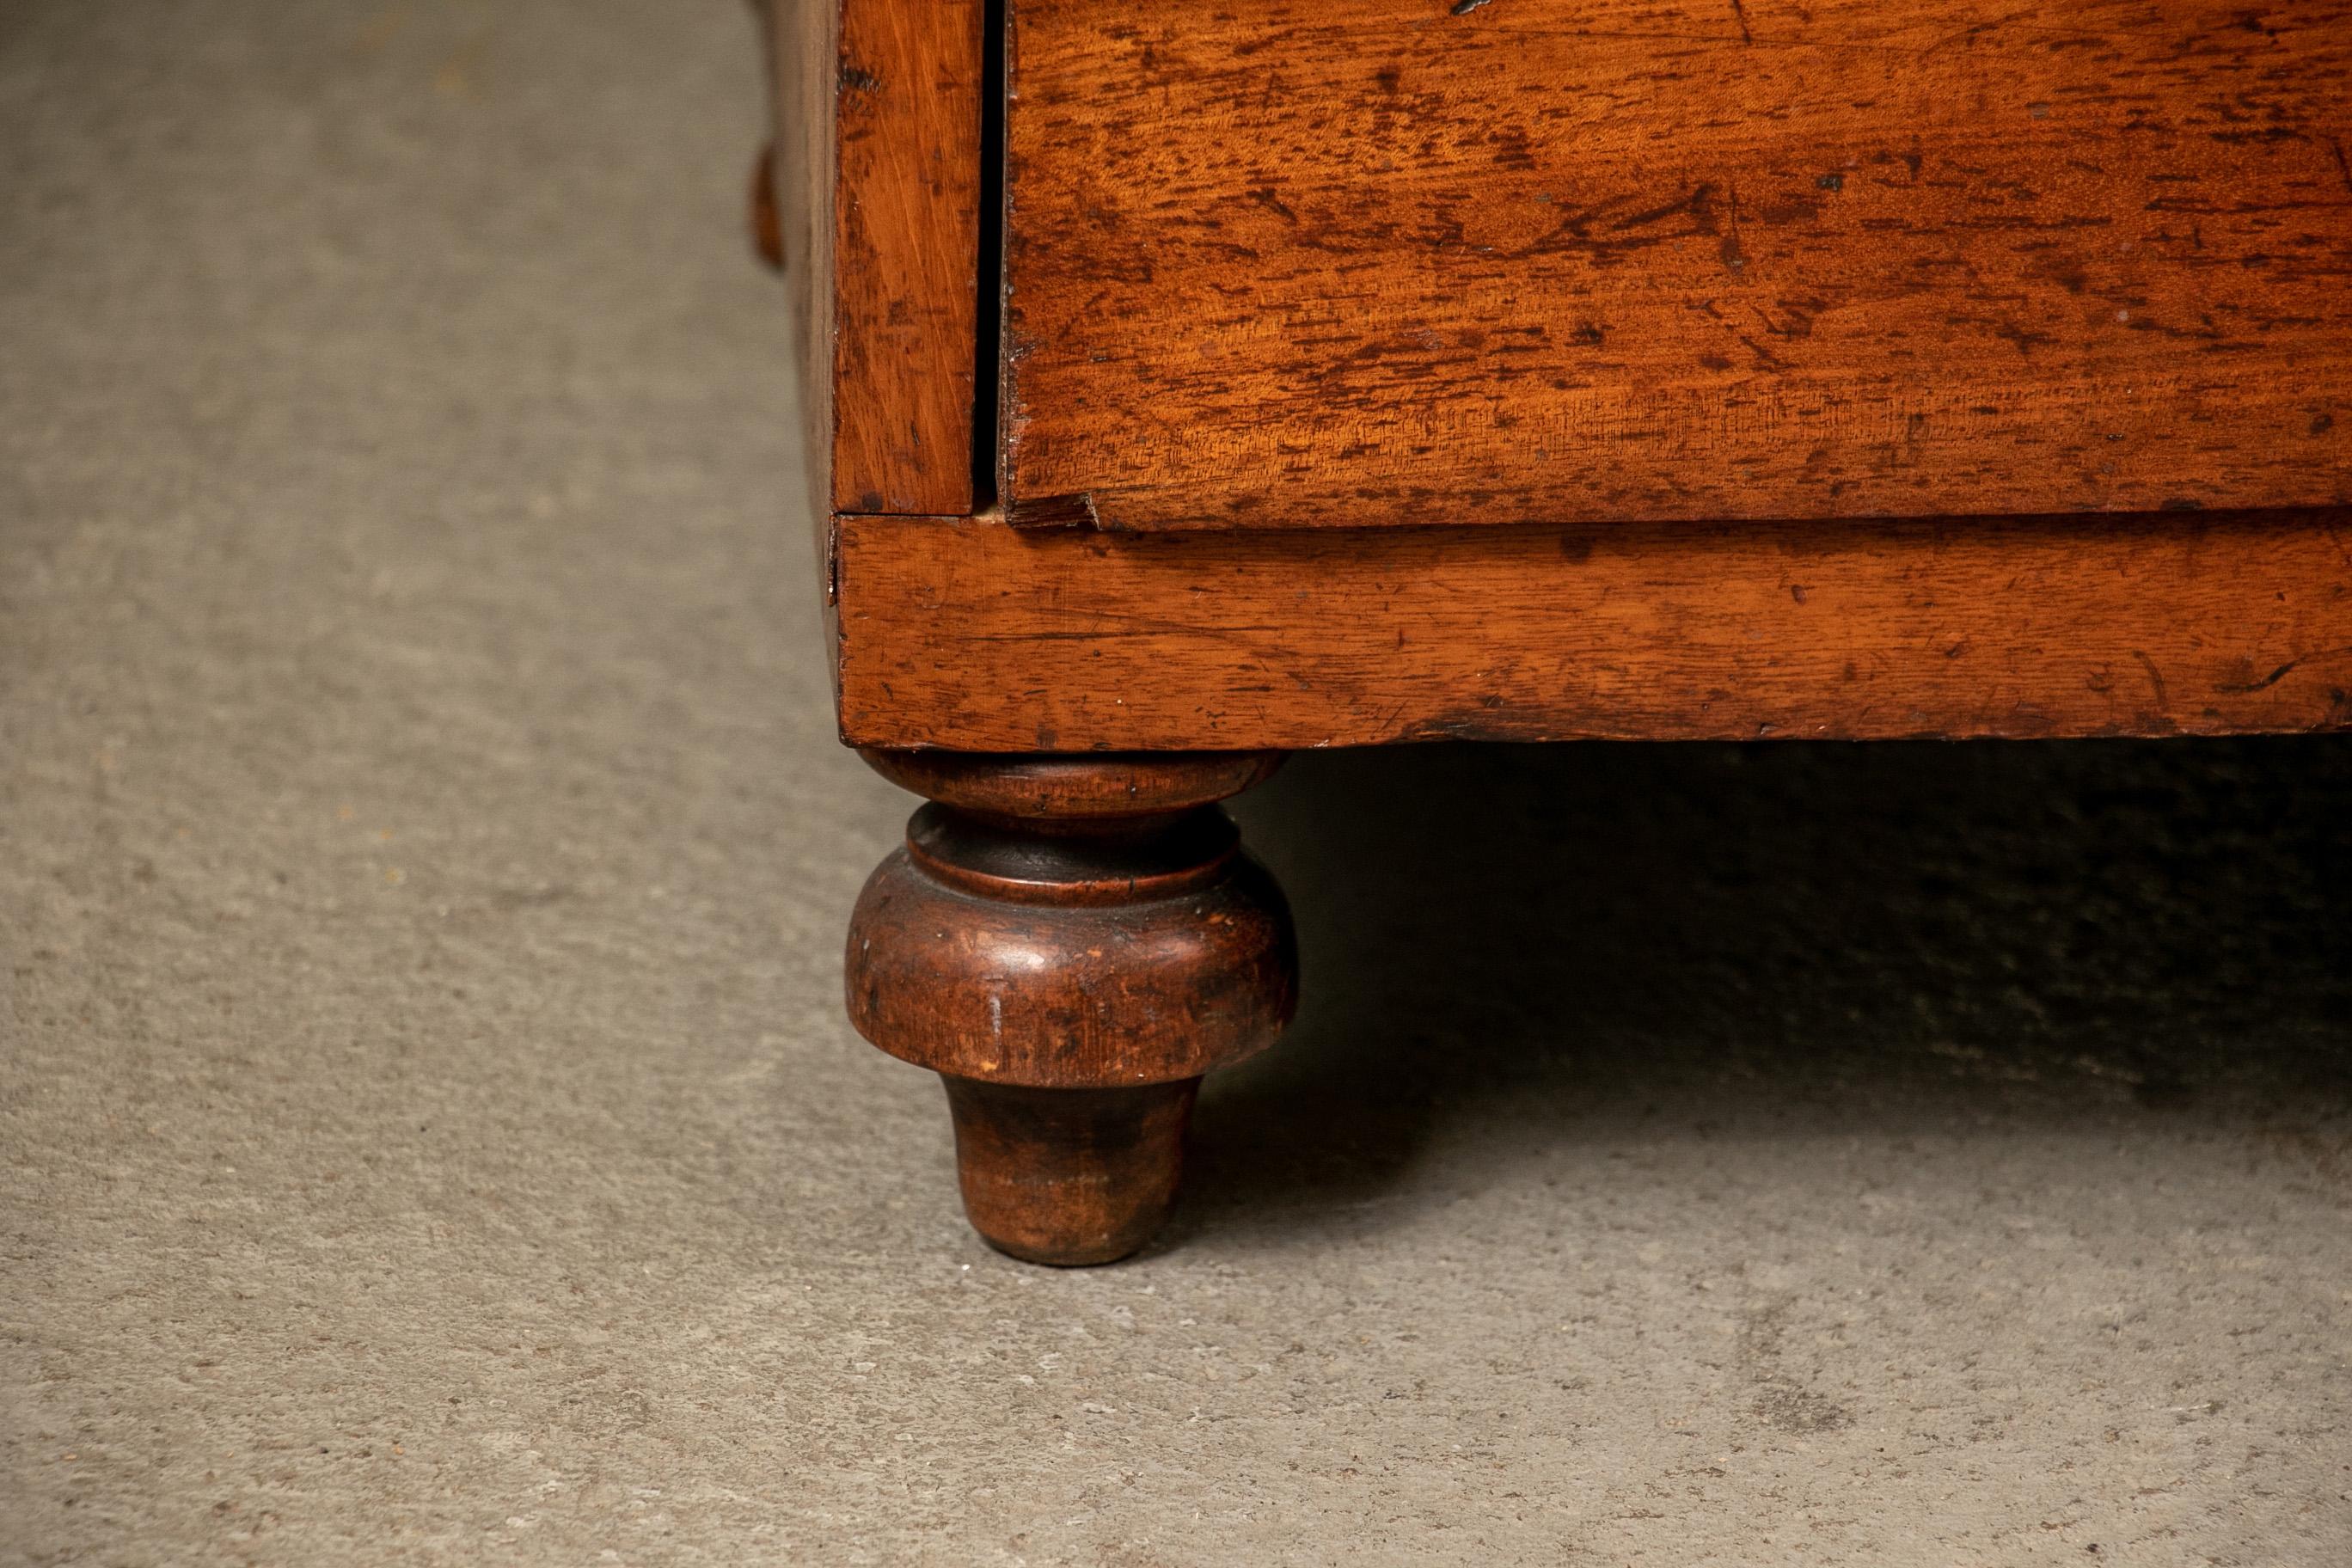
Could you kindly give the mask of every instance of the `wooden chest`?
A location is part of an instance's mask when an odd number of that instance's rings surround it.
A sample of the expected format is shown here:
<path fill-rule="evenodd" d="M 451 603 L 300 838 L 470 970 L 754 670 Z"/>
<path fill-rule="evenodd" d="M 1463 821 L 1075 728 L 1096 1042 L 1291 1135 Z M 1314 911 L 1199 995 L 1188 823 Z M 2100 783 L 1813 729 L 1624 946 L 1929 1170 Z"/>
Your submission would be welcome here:
<path fill-rule="evenodd" d="M 1428 739 L 2152 735 L 2346 727 L 2352 706 L 2352 0 L 2092 0 L 2053 10 L 1954 0 L 796 0 L 775 17 L 781 180 L 844 738 L 870 751 L 1055 755 L 982 791 L 923 773 L 933 796 L 992 820 L 1118 817 L 1067 771 L 1071 755 L 1228 753 Z M 1060 783 L 1002 793 L 1045 765 Z"/>

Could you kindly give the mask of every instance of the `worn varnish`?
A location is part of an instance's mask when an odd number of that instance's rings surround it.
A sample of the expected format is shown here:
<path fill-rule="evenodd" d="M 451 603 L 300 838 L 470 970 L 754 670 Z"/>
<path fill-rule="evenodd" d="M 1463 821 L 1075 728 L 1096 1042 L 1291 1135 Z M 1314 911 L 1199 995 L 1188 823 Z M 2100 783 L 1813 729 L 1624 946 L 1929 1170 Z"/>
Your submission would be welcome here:
<path fill-rule="evenodd" d="M 960 513 L 971 510 L 978 322 L 983 19 L 982 0 L 782 0 L 774 31 L 779 134 L 777 178 L 788 223 L 782 247 L 794 283 L 803 350 L 803 401 L 811 422 L 810 459 L 820 474 L 819 521 L 829 511 Z"/>
<path fill-rule="evenodd" d="M 932 799 L 909 822 L 907 844 L 874 872 L 852 916 L 845 988 L 852 1023 L 879 1047 L 942 1074 L 954 1120 L 962 1193 L 974 1228 L 999 1248 L 1030 1260 L 1067 1265 L 1109 1261 L 1140 1247 L 1165 1215 L 1177 1190 L 1184 1124 L 1202 1074 L 1270 1045 L 1295 1009 L 1297 958 L 1286 907 L 1272 879 L 1241 851 L 1234 825 L 1213 803 L 1265 778 L 1278 759 L 1269 755 L 1039 758 L 868 753 L 868 761 L 891 779 Z"/>
<path fill-rule="evenodd" d="M 2352 727 L 2352 521 L 2342 511 L 1698 526 L 1673 524 L 1121 535 L 1017 531 L 992 521 L 843 520 L 839 709 L 844 734 L 858 744 L 999 750 L 1309 747 L 1430 739 L 2037 737 L 2286 731 Z"/>
<path fill-rule="evenodd" d="M 2018 513 L 2341 503 L 2352 493 L 2352 8 L 2342 0 L 2088 0 L 2068 6 L 1990 5 L 1976 0 L 1310 0 L 1217 8 L 1179 0 L 1015 0 L 1013 21 L 1005 470 L 1014 521 L 1136 529 Z"/>

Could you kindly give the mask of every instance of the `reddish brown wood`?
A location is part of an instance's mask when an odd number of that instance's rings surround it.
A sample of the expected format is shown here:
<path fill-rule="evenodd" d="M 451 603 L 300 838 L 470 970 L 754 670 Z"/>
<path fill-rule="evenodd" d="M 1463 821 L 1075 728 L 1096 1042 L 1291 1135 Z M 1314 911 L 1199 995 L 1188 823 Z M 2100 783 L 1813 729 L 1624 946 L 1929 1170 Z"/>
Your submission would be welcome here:
<path fill-rule="evenodd" d="M 971 509 L 979 277 L 982 0 L 798 0 L 775 29 L 780 186 L 793 226 L 782 237 L 802 303 L 804 395 L 813 425 L 810 454 L 821 471 L 819 519 L 831 511 L 967 513 Z"/>
<path fill-rule="evenodd" d="M 946 1082 L 967 1212 L 993 1246 L 1046 1263 L 1099 1263 L 1141 1246 L 1174 1198 L 1185 1121 L 1203 1072 L 1268 1045 L 1293 1010 L 1297 959 L 1283 900 L 1212 803 L 1264 777 L 1276 748 L 1434 739 L 2149 735 L 2352 727 L 2352 172 L 2339 123 L 2352 70 L 2352 0 L 2284 0 L 2259 13 L 2210 0 L 2090 0 L 2057 12 L 1959 0 L 1298 0 L 1220 10 L 1166 0 L 1013 0 L 1002 510 L 978 510 L 994 280 L 977 254 L 993 132 L 982 0 L 804 0 L 776 30 L 784 247 L 796 291 L 842 730 L 887 774 L 931 799 L 860 897 L 848 942 L 848 1007 L 861 1033 Z"/>
<path fill-rule="evenodd" d="M 1151 755 L 1031 755 L 977 760 L 950 751 L 867 752 L 867 763 L 900 787 L 969 814 L 1046 825 L 1063 821 L 1158 816 L 1237 795 L 1269 777 L 1281 762 L 1278 752 L 1244 752 Z"/>
<path fill-rule="evenodd" d="M 1150 535 L 1022 531 L 991 521 L 843 519 L 838 678 L 843 731 L 857 744 L 1037 750 L 1351 745 L 1445 737 L 1486 739 L 2153 735 L 2352 727 L 2352 520 L 2340 510 L 2186 516 L 1702 526 L 1681 524 Z"/>
<path fill-rule="evenodd" d="M 1181 1180 L 1183 1137 L 1201 1080 L 1197 1077 L 1126 1089 L 1034 1089 L 942 1075 L 955 1132 L 960 1185 L 967 1213 L 976 1230 L 999 1249 L 1027 1261 L 1069 1266 L 1108 1263 L 1129 1255 L 1148 1242 L 1171 1211 Z"/>
<path fill-rule="evenodd" d="M 1181 0 L 1017 0 L 1013 12 L 1004 489 L 1015 520 L 1136 529 L 1907 516 L 2339 504 L 2352 496 L 2352 11 L 2344 0 L 2088 0 L 2061 8 L 1957 0 L 1318 0 L 1216 8 Z"/>
<path fill-rule="evenodd" d="M 982 1237 L 1013 1256 L 1055 1264 L 1102 1263 L 1133 1251 L 1160 1222 L 1176 1191 L 1183 1122 L 1202 1074 L 1269 1046 L 1295 1008 L 1297 960 L 1286 909 L 1271 879 L 1241 851 L 1233 824 L 1213 803 L 1265 776 L 1273 756 L 1037 758 L 867 753 L 885 774 L 933 798 L 910 819 L 907 844 L 877 868 L 854 911 L 847 948 L 847 998 L 852 1023 L 877 1046 L 947 1079 L 967 1212 Z"/>

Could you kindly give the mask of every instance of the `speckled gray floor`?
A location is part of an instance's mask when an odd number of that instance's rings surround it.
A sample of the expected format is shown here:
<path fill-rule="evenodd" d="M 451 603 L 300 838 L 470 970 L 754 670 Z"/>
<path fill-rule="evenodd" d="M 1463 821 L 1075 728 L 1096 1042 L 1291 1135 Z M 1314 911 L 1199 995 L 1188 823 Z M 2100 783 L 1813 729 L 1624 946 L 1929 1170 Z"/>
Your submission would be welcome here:
<path fill-rule="evenodd" d="M 1437 750 L 1304 758 L 1241 812 L 1300 909 L 1311 995 L 1292 1041 L 1204 1102 L 1192 1200 L 1164 1247 L 1118 1269 L 1052 1274 L 996 1258 L 961 1226 L 937 1089 L 852 1038 L 835 999 L 840 923 L 908 804 L 833 745 L 791 446 L 781 293 L 744 256 L 737 204 L 760 107 L 741 7 L 613 0 L 66 5 L 0 9 L 0 1560 L 11 1563 L 958 1563 L 2341 1564 L 2352 1551 L 2352 745 L 2339 740 L 2025 748 Z"/>

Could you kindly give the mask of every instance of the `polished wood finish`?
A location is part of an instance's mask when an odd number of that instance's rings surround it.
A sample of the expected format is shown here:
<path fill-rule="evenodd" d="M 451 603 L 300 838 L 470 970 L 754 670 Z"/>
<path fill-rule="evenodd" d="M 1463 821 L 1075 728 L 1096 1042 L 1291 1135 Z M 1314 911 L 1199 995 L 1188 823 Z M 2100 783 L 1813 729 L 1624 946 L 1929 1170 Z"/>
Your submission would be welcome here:
<path fill-rule="evenodd" d="M 1213 804 L 1265 777 L 1277 759 L 1270 755 L 1009 757 L 868 752 L 885 775 L 931 798 L 910 820 L 907 843 L 878 868 L 858 900 L 848 938 L 846 992 L 852 1023 L 883 1050 L 940 1072 L 947 1081 L 967 1214 L 984 1238 L 1013 1256 L 1057 1265 L 1107 1262 L 1139 1247 L 1164 1216 L 1177 1189 L 1183 1125 L 1202 1074 L 1269 1046 L 1295 1009 L 1297 961 L 1286 908 L 1272 879 L 1241 851 L 1232 822 Z"/>
<path fill-rule="evenodd" d="M 820 480 L 820 521 L 829 511 L 961 513 L 972 510 L 980 273 L 983 0 L 787 0 L 775 28 L 779 184 L 791 223 L 782 244 L 800 299 L 804 406 Z"/>
<path fill-rule="evenodd" d="M 2334 504 L 2352 500 L 2352 6 L 2340 0 L 2092 0 L 2056 9 L 1948 0 L 1311 0 L 1218 8 L 1180 0 L 1018 0 L 1013 7 L 1003 489 L 1015 521 L 1152 530 L 1949 515 Z"/>
<path fill-rule="evenodd" d="M 1201 1081 L 1198 1077 L 1134 1087 L 1097 1089 L 1034 1089 L 942 1075 L 954 1128 L 960 1185 L 968 1216 L 976 1230 L 997 1249 L 1026 1261 L 1068 1267 L 1108 1263 L 1130 1255 L 1147 1243 L 1172 1210 L 1181 1181 L 1183 1139 Z"/>
<path fill-rule="evenodd" d="M 843 520 L 838 685 L 842 730 L 856 744 L 996 750 L 1357 745 L 1420 739 L 2031 737 L 2297 731 L 2352 727 L 2352 518 L 2327 511 L 2124 518 L 1374 531 L 1277 534 L 1025 532 L 992 521 Z"/>
<path fill-rule="evenodd" d="M 981 758 L 944 752 L 869 750 L 866 761 L 890 782 L 939 804 L 986 818 L 1045 825 L 1104 818 L 1150 818 L 1236 796 L 1269 778 L 1280 763 L 1280 752 L 1259 751 L 1117 757 L 1039 755 Z"/>

